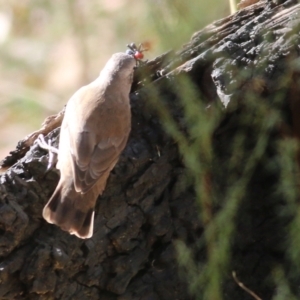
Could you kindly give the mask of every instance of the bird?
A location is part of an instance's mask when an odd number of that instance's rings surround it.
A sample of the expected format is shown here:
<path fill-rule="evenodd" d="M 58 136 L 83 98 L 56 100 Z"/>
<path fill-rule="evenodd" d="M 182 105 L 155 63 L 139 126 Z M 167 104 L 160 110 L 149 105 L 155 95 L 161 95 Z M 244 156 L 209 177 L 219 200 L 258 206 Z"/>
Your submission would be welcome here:
<path fill-rule="evenodd" d="M 99 77 L 89 84 L 80 88 L 70 99 L 67 103 L 60 131 L 59 144 L 58 149 L 51 147 L 40 139 L 39 145 L 49 150 L 57 153 L 57 162 L 56 166 L 60 171 L 60 180 L 53 194 L 43 209 L 43 218 L 49 223 L 57 225 L 63 230 L 80 238 L 85 239 L 92 237 L 94 228 L 94 222 L 95 206 L 98 196 L 103 193 L 110 173 L 118 161 L 120 155 L 127 143 L 131 128 L 131 112 L 129 96 L 136 64 L 136 56 L 123 53 L 114 53 L 100 73 Z"/>

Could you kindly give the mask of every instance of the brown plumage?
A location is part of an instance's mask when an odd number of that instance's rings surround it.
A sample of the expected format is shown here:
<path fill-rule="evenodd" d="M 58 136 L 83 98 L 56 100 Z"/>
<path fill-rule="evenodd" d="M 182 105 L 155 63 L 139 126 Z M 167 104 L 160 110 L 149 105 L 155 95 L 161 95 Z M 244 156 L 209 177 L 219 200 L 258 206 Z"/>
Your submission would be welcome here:
<path fill-rule="evenodd" d="M 131 124 L 131 118 L 129 96 L 135 63 L 135 59 L 131 56 L 124 53 L 115 53 L 107 63 L 97 79 L 88 85 L 81 88 L 72 96 L 67 105 L 61 128 L 58 152 L 58 160 L 57 167 L 60 171 L 60 180 L 56 189 L 43 211 L 43 216 L 47 222 L 55 224 L 80 238 L 89 238 L 93 235 L 94 209 L 97 197 L 104 191 L 109 174 L 117 162 L 119 157 L 127 142 Z"/>

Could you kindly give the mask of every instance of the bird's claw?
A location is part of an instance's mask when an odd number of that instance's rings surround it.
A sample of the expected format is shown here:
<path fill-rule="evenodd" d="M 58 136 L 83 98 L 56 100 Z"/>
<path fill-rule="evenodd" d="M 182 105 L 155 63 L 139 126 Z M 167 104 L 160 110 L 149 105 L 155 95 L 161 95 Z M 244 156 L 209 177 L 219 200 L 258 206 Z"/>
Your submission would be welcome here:
<path fill-rule="evenodd" d="M 49 138 L 48 143 L 46 142 L 43 134 L 39 134 L 39 135 L 35 141 L 35 144 L 38 144 L 40 148 L 41 148 L 48 151 L 49 153 L 49 159 L 46 172 L 52 168 L 56 162 L 57 160 L 58 149 L 52 146 L 51 145 L 52 140 L 50 139 Z"/>

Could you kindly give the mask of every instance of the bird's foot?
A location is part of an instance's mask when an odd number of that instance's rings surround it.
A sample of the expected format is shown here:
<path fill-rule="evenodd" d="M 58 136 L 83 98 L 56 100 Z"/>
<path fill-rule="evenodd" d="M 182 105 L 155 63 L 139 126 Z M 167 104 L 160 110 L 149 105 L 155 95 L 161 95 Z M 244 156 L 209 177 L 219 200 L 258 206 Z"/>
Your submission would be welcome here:
<path fill-rule="evenodd" d="M 39 147 L 49 152 L 49 159 L 46 172 L 52 168 L 57 161 L 57 159 L 58 149 L 52 146 L 51 145 L 52 140 L 50 139 L 48 140 L 48 144 L 45 140 L 44 135 L 40 134 L 39 135 L 36 140 L 35 143 L 39 145 Z"/>

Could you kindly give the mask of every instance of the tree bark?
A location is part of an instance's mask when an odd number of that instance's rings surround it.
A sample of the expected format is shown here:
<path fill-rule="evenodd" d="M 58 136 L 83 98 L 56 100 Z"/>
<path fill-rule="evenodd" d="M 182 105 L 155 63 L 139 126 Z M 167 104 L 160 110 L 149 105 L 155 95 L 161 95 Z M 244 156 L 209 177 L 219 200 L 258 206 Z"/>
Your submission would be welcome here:
<path fill-rule="evenodd" d="M 283 170 L 280 142 L 300 136 L 299 99 L 300 92 L 298 63 L 300 39 L 300 6 L 296 0 L 279 2 L 262 1 L 247 7 L 228 17 L 218 21 L 195 33 L 190 41 L 179 51 L 167 53 L 141 66 L 137 72 L 131 93 L 132 129 L 128 144 L 117 165 L 110 176 L 106 190 L 97 202 L 94 235 L 91 239 L 81 240 L 44 221 L 41 215 L 42 209 L 58 183 L 59 173 L 55 169 L 45 174 L 49 154 L 34 144 L 37 132 L 21 141 L 15 151 L 2 162 L 2 168 L 9 168 L 0 176 L 0 299 L 116 299 L 120 300 L 151 299 L 202 299 L 202 295 L 195 296 L 191 288 L 188 272 L 178 265 L 176 245 L 182 240 L 192 252 L 195 264 L 204 265 L 210 260 L 215 244 L 204 238 L 204 232 L 227 204 L 228 191 L 241 177 L 253 154 L 258 153 L 249 167 L 248 180 L 236 208 L 233 233 L 230 238 L 230 256 L 222 285 L 222 299 L 253 299 L 253 297 L 239 286 L 231 275 L 234 270 L 239 280 L 263 299 L 270 299 L 279 293 L 275 278 L 270 279 L 279 265 L 288 285 L 298 298 L 300 293 L 297 284 L 300 276 L 291 272 L 291 263 L 287 257 L 286 231 L 295 212 L 285 194 L 277 189 L 281 183 Z M 179 142 L 168 126 L 166 113 L 170 115 L 188 142 L 192 144 L 195 139 L 190 132 L 179 85 L 185 78 L 189 79 L 198 96 L 199 103 L 207 117 L 217 119 L 211 135 L 211 140 L 214 157 L 204 176 L 206 193 L 214 201 L 199 209 L 198 199 Z M 41 131 L 56 144 L 63 113 L 47 122 Z M 233 151 L 238 135 L 244 137 L 241 154 Z M 259 133 L 263 130 L 267 131 L 266 140 L 260 144 Z M 208 156 L 199 148 L 199 157 Z M 291 174 L 296 173 L 296 167 L 292 166 Z M 236 159 L 235 169 L 230 163 Z M 257 102 L 264 106 L 257 109 Z M 273 122 L 273 117 L 281 122 Z"/>

